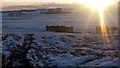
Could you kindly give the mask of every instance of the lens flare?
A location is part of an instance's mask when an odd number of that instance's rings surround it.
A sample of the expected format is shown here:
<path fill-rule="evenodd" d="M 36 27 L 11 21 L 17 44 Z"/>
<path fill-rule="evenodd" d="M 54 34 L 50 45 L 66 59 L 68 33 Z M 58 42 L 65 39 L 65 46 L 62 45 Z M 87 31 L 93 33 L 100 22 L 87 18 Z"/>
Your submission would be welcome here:
<path fill-rule="evenodd" d="M 104 21 L 105 17 L 104 19 L 104 13 L 103 9 L 99 9 L 98 13 L 99 11 L 99 13 L 100 22 L 101 30 L 103 37 L 105 41 L 104 40 L 105 45 L 107 43 L 109 43 L 108 35 L 107 31 L 108 33 L 105 23 L 105 19 Z"/>
<path fill-rule="evenodd" d="M 106 8 L 110 5 L 111 5 L 113 0 L 79 0 L 79 2 L 84 4 L 85 5 L 86 5 L 90 8 L 97 10 L 99 14 L 100 23 L 102 35 L 103 35 L 103 40 L 104 38 L 105 43 L 109 43 L 108 35 L 107 31 L 108 33 L 105 22 L 104 13 L 105 8 Z"/>

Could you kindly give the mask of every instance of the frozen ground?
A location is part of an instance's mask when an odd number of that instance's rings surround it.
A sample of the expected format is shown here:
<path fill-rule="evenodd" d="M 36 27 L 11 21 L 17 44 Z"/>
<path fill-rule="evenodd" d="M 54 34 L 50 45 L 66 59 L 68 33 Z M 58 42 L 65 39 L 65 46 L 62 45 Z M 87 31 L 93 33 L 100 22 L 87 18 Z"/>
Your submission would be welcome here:
<path fill-rule="evenodd" d="M 104 43 L 103 39 L 101 35 L 93 34 L 85 34 L 65 33 L 59 33 L 49 32 L 45 32 L 45 26 L 52 25 L 59 25 L 72 26 L 74 27 L 74 31 L 80 31 L 78 32 L 85 31 L 95 31 L 95 26 L 99 25 L 99 20 L 98 16 L 92 16 L 91 19 L 89 18 L 90 14 L 50 14 L 48 15 L 44 14 L 46 15 L 32 16 L 25 16 L 11 17 L 7 17 L 3 16 L 2 27 L 3 33 L 1 36 L 0 43 L 2 43 L 2 50 L 3 56 L 2 54 L 3 62 L 3 66 L 6 67 L 18 67 L 22 68 L 27 67 L 32 68 L 32 67 L 36 68 L 40 68 L 42 66 L 52 66 L 56 67 L 61 66 L 102 66 L 112 68 L 117 68 L 119 60 L 118 43 L 118 36 L 116 35 L 109 35 L 109 40 L 110 38 L 108 45 Z M 113 17 L 108 16 L 107 18 L 106 16 L 106 24 L 114 26 L 118 25 L 117 24 L 117 16 L 113 15 L 110 15 Z M 114 21 L 114 25 L 109 23 L 113 23 Z"/>
<path fill-rule="evenodd" d="M 80 34 L 64 33 L 43 32 L 41 32 L 32 33 L 32 32 L 27 33 L 23 32 L 24 33 L 16 32 L 8 32 L 10 33 L 5 33 L 2 35 L 2 39 L 3 38 L 1 42 L 3 41 L 2 51 L 3 55 L 3 61 L 6 67 L 7 66 L 19 66 L 30 65 L 36 68 L 38 68 L 42 66 L 56 66 L 54 67 L 63 66 L 102 66 L 112 68 L 117 68 L 119 61 L 119 55 L 118 48 L 117 35 L 109 35 L 109 40 L 110 38 L 108 45 L 104 44 L 102 40 L 102 36 L 101 35 L 93 34 L 92 35 L 88 34 L 84 35 Z"/>
<path fill-rule="evenodd" d="M 77 14 L 77 13 L 75 14 L 41 14 L 37 16 L 27 15 L 29 16 L 15 16 L 11 17 L 7 16 L 3 16 L 2 24 L 3 30 L 4 31 L 21 31 L 28 32 L 26 31 L 31 32 L 31 31 L 36 32 L 45 31 L 45 26 L 57 25 L 58 27 L 58 25 L 61 26 L 73 26 L 74 30 L 74 31 L 83 32 L 81 31 L 95 32 L 96 26 L 99 26 L 100 25 L 99 20 L 99 15 L 98 17 L 97 13 L 83 13 Z M 108 25 L 117 26 L 118 22 L 118 18 L 117 20 L 118 17 L 116 13 L 111 13 L 113 14 L 106 14 L 105 21 L 107 22 L 104 24 Z"/>

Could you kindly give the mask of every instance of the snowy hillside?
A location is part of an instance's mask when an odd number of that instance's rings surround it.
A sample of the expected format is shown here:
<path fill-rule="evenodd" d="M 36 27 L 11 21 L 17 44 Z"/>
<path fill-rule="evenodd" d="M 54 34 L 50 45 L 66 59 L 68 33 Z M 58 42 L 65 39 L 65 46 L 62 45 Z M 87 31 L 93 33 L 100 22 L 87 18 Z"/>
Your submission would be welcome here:
<path fill-rule="evenodd" d="M 88 32 L 95 33 L 96 27 L 97 26 L 99 26 L 100 25 L 99 18 L 98 14 L 95 12 L 83 12 L 81 13 L 65 14 L 42 14 L 36 15 L 30 14 L 26 16 L 27 15 L 15 16 L 5 16 L 3 15 L 2 23 L 3 29 L 3 31 L 11 31 L 9 32 L 14 31 L 12 32 L 16 31 L 19 32 L 17 31 L 30 32 L 28 31 L 36 32 L 45 31 L 45 26 L 49 26 L 53 25 L 58 26 L 73 26 L 75 33 L 76 31 L 79 32 L 86 32 L 84 31 Z M 116 13 L 112 13 L 110 14 L 106 14 L 105 20 L 105 24 L 108 26 L 116 26 L 117 28 L 118 22 L 118 17 Z"/>
<path fill-rule="evenodd" d="M 118 68 L 120 60 L 119 55 L 119 50 L 118 50 L 120 47 L 118 43 L 118 34 L 110 34 L 109 33 L 107 43 L 101 34 L 96 34 L 96 26 L 100 26 L 100 22 L 99 17 L 97 12 L 91 12 L 83 11 L 78 13 L 58 14 L 40 14 L 34 15 L 39 12 L 35 12 L 37 13 L 31 12 L 32 13 L 26 12 L 29 15 L 24 15 L 12 16 L 8 16 L 3 14 L 2 19 L 2 33 L 0 39 L 0 41 L 2 49 L 2 62 L 3 68 L 40 68 L 44 66 L 47 67 L 47 66 L 51 66 L 55 68 L 63 67 L 71 66 L 69 67 L 74 67 L 78 68 L 79 66 L 84 68 L 88 67 L 89 68 L 114 68 Z M 73 27 L 73 33 L 52 32 L 46 31 L 46 26 L 66 26 Z M 105 16 L 105 22 L 106 26 L 113 26 L 117 27 L 118 23 L 118 19 L 117 13 L 107 13 L 106 11 Z"/>
<path fill-rule="evenodd" d="M 117 65 L 118 67 L 119 57 L 117 37 L 116 35 L 109 35 L 110 40 L 108 41 L 112 41 L 107 45 L 106 46 L 103 42 L 102 37 L 101 35 L 84 35 L 80 34 L 62 33 L 43 32 L 37 33 L 20 33 L 18 32 L 14 33 L 10 32 L 12 33 L 4 33 L 2 36 L 3 40 L 1 42 L 3 41 L 3 47 L 2 51 L 3 55 L 3 65 L 6 66 L 13 66 L 11 67 L 17 66 L 21 66 L 21 67 L 25 65 L 27 66 L 28 65 L 33 67 L 38 68 L 42 66 L 52 66 L 56 67 L 61 66 L 103 66 L 112 68 L 116 68 Z"/>

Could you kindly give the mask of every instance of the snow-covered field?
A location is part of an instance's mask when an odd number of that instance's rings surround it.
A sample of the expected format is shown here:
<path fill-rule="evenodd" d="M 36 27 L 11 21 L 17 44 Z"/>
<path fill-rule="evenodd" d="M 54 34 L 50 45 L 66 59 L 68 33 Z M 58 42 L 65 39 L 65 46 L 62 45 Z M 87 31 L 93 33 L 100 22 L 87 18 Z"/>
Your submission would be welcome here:
<path fill-rule="evenodd" d="M 13 31 L 13 32 L 15 31 L 20 32 L 18 31 L 23 31 L 28 32 L 26 31 L 31 32 L 31 31 L 35 32 L 38 32 L 45 31 L 45 26 L 49 26 L 54 25 L 59 26 L 57 25 L 62 26 L 73 26 L 74 31 L 80 32 L 84 31 L 83 32 L 87 31 L 85 32 L 90 32 L 95 33 L 96 27 L 97 26 L 101 25 L 100 24 L 99 19 L 99 15 L 98 17 L 97 13 L 82 13 L 78 14 L 41 14 L 37 16 L 27 15 L 29 16 L 15 16 L 11 17 L 7 16 L 3 16 L 3 22 L 2 20 L 3 31 L 11 31 L 9 32 Z M 112 13 L 110 16 L 110 14 L 106 14 L 105 21 L 107 22 L 105 23 L 108 27 L 109 25 L 112 26 L 116 26 L 117 28 L 118 23 L 118 19 L 117 19 L 118 17 L 116 13 Z"/>
<path fill-rule="evenodd" d="M 102 37 L 101 35 L 93 34 L 95 35 L 91 34 L 85 35 L 81 34 L 65 33 L 44 32 L 25 33 L 17 32 L 14 33 L 12 32 L 8 33 L 4 33 L 2 37 L 3 39 L 1 42 L 3 41 L 3 47 L 2 51 L 4 58 L 4 63 L 9 66 L 21 66 L 25 64 L 26 63 L 21 63 L 25 60 L 27 60 L 32 67 L 38 68 L 42 66 L 56 66 L 54 67 L 61 66 L 102 66 L 106 67 L 109 66 L 109 68 L 113 68 L 117 66 L 118 66 L 119 58 L 118 43 L 117 39 L 117 35 L 109 35 L 110 41 L 111 42 L 107 44 L 109 45 L 105 45 L 103 42 Z"/>
<path fill-rule="evenodd" d="M 88 32 L 92 31 L 94 32 L 97 25 L 99 25 L 99 20 L 96 16 L 92 16 L 91 19 L 90 19 L 88 14 L 47 14 L 49 15 L 43 14 L 45 15 L 33 16 L 29 16 L 9 17 L 5 17 L 3 16 L 2 26 L 3 28 L 3 32 L 1 35 L 0 43 L 2 43 L 2 51 L 3 55 L 2 56 L 3 61 L 3 66 L 6 67 L 19 67 L 23 68 L 24 67 L 28 67 L 32 68 L 32 67 L 36 68 L 40 68 L 42 66 L 52 66 L 56 67 L 61 66 L 76 66 L 74 67 L 83 66 L 93 66 L 99 66 L 111 68 L 117 68 L 119 64 L 119 50 L 118 50 L 120 47 L 118 47 L 118 35 L 116 34 L 110 34 L 109 37 L 109 43 L 105 44 L 102 35 L 96 34 L 86 34 L 68 33 L 64 33 L 46 32 L 45 30 L 45 26 L 48 25 L 58 25 L 73 26 L 74 30 L 75 31 L 79 31 L 79 32 L 83 31 L 83 32 L 87 30 Z M 114 19 L 110 17 L 108 19 L 106 16 L 106 21 L 109 22 L 109 23 L 105 23 L 114 26 L 118 25 L 117 24 L 117 15 L 113 18 L 116 19 L 116 20 L 112 20 Z M 109 24 L 112 23 L 113 23 L 114 21 L 114 24 Z"/>

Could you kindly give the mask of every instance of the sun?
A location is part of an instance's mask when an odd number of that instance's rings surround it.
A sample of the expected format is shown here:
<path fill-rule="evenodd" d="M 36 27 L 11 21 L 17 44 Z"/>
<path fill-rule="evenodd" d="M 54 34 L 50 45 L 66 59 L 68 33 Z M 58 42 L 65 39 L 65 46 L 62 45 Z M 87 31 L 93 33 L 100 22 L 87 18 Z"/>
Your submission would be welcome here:
<path fill-rule="evenodd" d="M 76 0 L 79 2 L 89 7 L 97 10 L 106 8 L 107 7 L 112 3 L 112 0 Z"/>
<path fill-rule="evenodd" d="M 109 42 L 108 35 L 106 27 L 104 15 L 104 11 L 107 7 L 111 5 L 113 0 L 79 0 L 78 2 L 82 3 L 84 5 L 88 6 L 90 8 L 97 10 L 99 14 L 100 23 L 102 35 L 103 35 L 103 39 L 105 44 Z"/>

